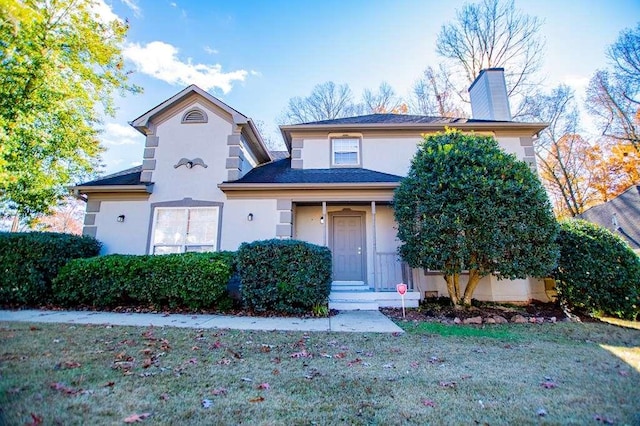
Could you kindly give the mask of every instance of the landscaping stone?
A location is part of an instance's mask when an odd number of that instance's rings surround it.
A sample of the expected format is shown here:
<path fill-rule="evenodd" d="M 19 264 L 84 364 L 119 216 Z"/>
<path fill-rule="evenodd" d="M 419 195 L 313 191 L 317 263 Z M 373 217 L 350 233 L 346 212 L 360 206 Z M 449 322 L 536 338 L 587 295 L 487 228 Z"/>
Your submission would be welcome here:
<path fill-rule="evenodd" d="M 526 318 L 521 315 L 515 315 L 511 318 L 511 322 L 514 323 L 526 323 L 528 322 Z"/>
<path fill-rule="evenodd" d="M 541 324 L 545 322 L 543 321 L 546 320 L 542 317 L 537 317 L 536 316 L 535 321 L 537 324 Z"/>
<path fill-rule="evenodd" d="M 496 324 L 496 320 L 493 318 L 486 318 L 485 321 L 485 323 L 490 324 Z"/>
<path fill-rule="evenodd" d="M 498 315 L 494 315 L 493 318 L 495 322 L 495 323 L 500 324 L 504 324 L 508 323 L 508 321 L 505 317 Z"/>
<path fill-rule="evenodd" d="M 463 322 L 465 324 L 482 324 L 482 318 L 481 316 L 477 316 L 477 317 L 466 318 Z"/>
<path fill-rule="evenodd" d="M 536 318 L 532 317 L 531 316 L 528 320 L 529 323 L 536 323 Z"/>
<path fill-rule="evenodd" d="M 549 320 L 551 323 L 555 323 L 557 322 L 557 318 L 554 316 L 552 317 L 550 317 Z"/>
<path fill-rule="evenodd" d="M 462 322 L 462 320 L 460 318 L 456 317 L 455 317 L 453 321 L 454 324 L 461 324 Z"/>

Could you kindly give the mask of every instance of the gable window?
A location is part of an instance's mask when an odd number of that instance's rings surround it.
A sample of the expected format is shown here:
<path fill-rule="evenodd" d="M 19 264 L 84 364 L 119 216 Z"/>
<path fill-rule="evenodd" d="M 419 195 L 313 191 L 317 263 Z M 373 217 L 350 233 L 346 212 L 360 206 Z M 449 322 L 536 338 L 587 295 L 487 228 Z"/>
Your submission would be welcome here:
<path fill-rule="evenodd" d="M 185 113 L 182 118 L 182 123 L 208 123 L 208 118 L 205 112 L 199 108 L 193 108 Z"/>
<path fill-rule="evenodd" d="M 331 140 L 332 142 L 332 166 L 360 166 L 361 163 L 360 158 L 360 138 L 335 138 Z"/>
<path fill-rule="evenodd" d="M 219 207 L 168 207 L 164 208 L 158 207 L 155 211 L 153 222 L 152 244 L 150 252 L 154 254 L 163 254 L 193 252 L 208 252 L 217 250 L 218 233 Z"/>

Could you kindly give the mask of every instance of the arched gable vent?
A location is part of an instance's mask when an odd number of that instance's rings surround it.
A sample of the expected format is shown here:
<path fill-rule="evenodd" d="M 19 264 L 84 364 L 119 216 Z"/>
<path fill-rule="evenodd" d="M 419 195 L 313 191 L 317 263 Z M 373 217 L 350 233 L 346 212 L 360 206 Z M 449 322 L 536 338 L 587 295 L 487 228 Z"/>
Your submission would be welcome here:
<path fill-rule="evenodd" d="M 182 118 L 182 123 L 207 123 L 208 119 L 207 114 L 202 110 L 198 108 L 193 108 L 185 113 Z"/>

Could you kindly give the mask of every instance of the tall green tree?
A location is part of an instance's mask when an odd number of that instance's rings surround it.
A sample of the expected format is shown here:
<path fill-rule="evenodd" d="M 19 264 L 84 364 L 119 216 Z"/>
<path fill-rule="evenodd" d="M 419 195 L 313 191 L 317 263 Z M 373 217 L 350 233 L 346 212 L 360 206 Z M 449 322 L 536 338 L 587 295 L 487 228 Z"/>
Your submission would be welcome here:
<path fill-rule="evenodd" d="M 92 0 L 0 0 L 0 202 L 25 217 L 48 211 L 65 193 L 64 187 L 79 175 L 92 171 L 101 150 L 97 137 L 97 127 L 103 113 L 113 114 L 112 93 L 139 90 L 127 83 L 127 74 L 124 69 L 121 49 L 128 27 L 127 23 L 119 20 L 108 20 L 99 15 Z"/>
<path fill-rule="evenodd" d="M 470 305 L 474 291 L 482 277 L 492 274 L 499 279 L 512 279 L 546 275 L 555 265 L 559 251 L 555 240 L 557 225 L 544 189 L 536 176 L 525 163 L 504 152 L 493 138 L 449 130 L 443 133 L 426 136 L 414 157 L 407 177 L 403 179 L 394 196 L 394 210 L 398 228 L 398 237 L 402 243 L 399 249 L 400 255 L 411 267 L 443 271 L 452 304 L 457 305 Z M 468 271 L 469 277 L 463 294 L 459 277 L 464 271 Z"/>

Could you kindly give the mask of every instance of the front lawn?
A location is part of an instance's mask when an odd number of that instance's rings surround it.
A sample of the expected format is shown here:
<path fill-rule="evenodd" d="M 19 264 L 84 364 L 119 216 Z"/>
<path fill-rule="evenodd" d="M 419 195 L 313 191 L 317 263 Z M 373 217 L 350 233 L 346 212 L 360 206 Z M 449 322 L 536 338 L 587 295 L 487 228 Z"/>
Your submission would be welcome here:
<path fill-rule="evenodd" d="M 539 422 L 557 424 L 640 424 L 640 331 L 606 324 L 510 324 L 486 328 L 404 323 L 407 333 L 400 335 L 341 333 L 259 332 L 220 330 L 0 323 L 0 424 L 121 424 L 138 420 L 145 424 L 487 424 L 530 424 Z"/>

